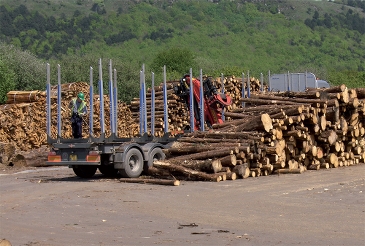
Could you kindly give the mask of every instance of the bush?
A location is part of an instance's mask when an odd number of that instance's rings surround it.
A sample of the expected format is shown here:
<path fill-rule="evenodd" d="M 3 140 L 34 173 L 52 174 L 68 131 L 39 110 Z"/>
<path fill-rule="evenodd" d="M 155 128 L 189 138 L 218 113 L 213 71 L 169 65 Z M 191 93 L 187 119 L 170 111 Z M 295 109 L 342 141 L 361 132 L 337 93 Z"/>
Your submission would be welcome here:
<path fill-rule="evenodd" d="M 44 63 L 34 55 L 27 51 L 23 51 L 16 47 L 12 45 L 7 45 L 0 42 L 0 55 L 1 59 L 8 69 L 14 72 L 15 90 L 44 90 L 46 83 L 46 67 Z"/>
<path fill-rule="evenodd" d="M 6 96 L 8 92 L 15 89 L 15 74 L 4 62 L 1 56 L 0 58 L 0 104 L 4 104 L 6 102 L 7 98 Z"/>

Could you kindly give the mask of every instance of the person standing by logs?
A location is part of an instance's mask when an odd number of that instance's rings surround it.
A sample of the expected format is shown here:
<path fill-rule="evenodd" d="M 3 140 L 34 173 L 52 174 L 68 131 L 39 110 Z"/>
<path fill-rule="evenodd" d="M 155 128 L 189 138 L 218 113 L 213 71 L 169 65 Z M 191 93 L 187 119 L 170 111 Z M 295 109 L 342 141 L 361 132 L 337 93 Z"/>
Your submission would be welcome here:
<path fill-rule="evenodd" d="M 69 104 L 69 108 L 71 109 L 71 113 L 72 133 L 74 138 L 82 138 L 82 126 L 83 118 L 87 113 L 87 108 L 86 104 L 84 100 L 85 98 L 83 93 L 79 92 L 77 96 L 77 97 L 72 99 Z"/>

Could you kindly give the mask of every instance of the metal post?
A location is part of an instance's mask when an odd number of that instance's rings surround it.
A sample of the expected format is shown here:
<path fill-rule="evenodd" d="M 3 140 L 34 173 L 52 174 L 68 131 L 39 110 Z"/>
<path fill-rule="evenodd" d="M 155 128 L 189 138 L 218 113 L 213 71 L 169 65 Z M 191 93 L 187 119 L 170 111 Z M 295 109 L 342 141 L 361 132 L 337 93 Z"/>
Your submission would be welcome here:
<path fill-rule="evenodd" d="M 305 89 L 307 89 L 307 71 L 305 71 Z"/>
<path fill-rule="evenodd" d="M 58 81 L 57 94 L 58 92 L 57 101 L 57 124 L 58 138 L 61 138 L 61 133 L 62 135 L 61 128 L 62 124 L 61 109 L 61 69 L 59 63 L 58 66 Z"/>
<path fill-rule="evenodd" d="M 148 133 L 147 122 L 147 113 L 146 90 L 145 73 L 145 64 L 143 64 L 143 66 L 142 71 L 143 71 L 142 75 L 143 93 L 143 98 L 144 106 L 143 108 L 144 112 L 143 110 L 144 118 L 144 132 Z"/>
<path fill-rule="evenodd" d="M 249 99 L 250 97 L 250 93 L 251 95 L 250 88 L 250 79 L 249 70 L 247 73 L 247 95 Z"/>
<path fill-rule="evenodd" d="M 201 131 L 205 131 L 205 127 L 204 110 L 204 93 L 203 82 L 203 78 L 202 69 L 200 69 L 200 129 Z"/>
<path fill-rule="evenodd" d="M 288 91 L 290 91 L 289 84 L 289 72 L 288 70 L 287 77 L 287 87 Z"/>
<path fill-rule="evenodd" d="M 271 78 L 270 71 L 269 69 L 268 74 L 268 80 L 269 86 L 268 91 L 271 91 L 271 81 L 270 76 Z"/>
<path fill-rule="evenodd" d="M 260 74 L 261 88 L 261 92 L 263 92 L 263 73 Z"/>
<path fill-rule="evenodd" d="M 222 72 L 221 75 L 221 84 L 222 88 L 221 89 L 221 93 L 225 94 L 224 93 L 225 88 L 224 85 L 224 76 Z M 222 116 L 222 120 L 225 121 L 224 108 L 224 106 L 222 106 L 222 110 L 221 114 Z"/>
<path fill-rule="evenodd" d="M 112 60 L 110 60 L 109 63 L 109 99 L 110 117 L 110 127 L 112 135 L 116 134 L 115 133 L 114 114 L 114 93 L 113 89 L 112 68 Z"/>
<path fill-rule="evenodd" d="M 100 117 L 101 133 L 102 135 L 105 134 L 105 125 L 104 108 L 103 87 L 102 70 L 102 60 L 100 57 L 99 62 L 99 87 L 100 105 Z"/>
<path fill-rule="evenodd" d="M 114 91 L 114 117 L 115 131 L 116 137 L 118 134 L 118 99 L 117 82 L 117 72 L 115 68 L 114 70 Z"/>
<path fill-rule="evenodd" d="M 140 91 L 139 95 L 140 103 L 139 113 L 140 125 L 140 135 L 143 135 L 144 133 L 144 125 L 143 123 L 144 119 L 143 106 L 144 108 L 143 95 L 143 90 L 142 79 L 142 75 L 143 71 L 141 69 L 140 74 Z"/>
<path fill-rule="evenodd" d="M 167 97 L 167 93 L 166 76 L 166 65 L 164 65 L 163 70 L 163 93 L 164 111 L 164 131 L 166 134 L 169 130 L 168 117 L 168 110 Z"/>
<path fill-rule="evenodd" d="M 246 94 L 245 85 L 244 81 L 245 77 L 245 75 L 246 74 L 242 73 L 242 91 L 241 89 L 242 93 L 242 98 L 245 98 Z M 242 102 L 242 107 L 245 107 L 245 102 Z"/>
<path fill-rule="evenodd" d="M 151 93 L 151 135 L 154 136 L 155 132 L 155 97 L 154 80 L 154 74 L 152 71 L 152 79 L 151 88 L 152 86 Z"/>
<path fill-rule="evenodd" d="M 47 91 L 46 96 L 47 96 L 46 99 L 46 128 L 47 134 L 50 138 L 51 136 L 51 98 L 51 91 L 50 74 L 50 65 L 48 62 L 46 65 L 47 74 L 46 91 Z"/>
<path fill-rule="evenodd" d="M 190 94 L 190 122 L 191 132 L 193 132 L 195 131 L 195 127 L 194 120 L 195 120 L 194 113 L 194 92 L 192 72 L 192 68 L 190 68 L 190 86 L 189 90 Z"/>
<path fill-rule="evenodd" d="M 93 135 L 93 115 L 94 111 L 93 102 L 93 96 L 94 92 L 93 85 L 93 69 L 90 65 L 90 84 L 89 95 L 90 93 L 89 102 L 89 132 L 90 136 Z"/>

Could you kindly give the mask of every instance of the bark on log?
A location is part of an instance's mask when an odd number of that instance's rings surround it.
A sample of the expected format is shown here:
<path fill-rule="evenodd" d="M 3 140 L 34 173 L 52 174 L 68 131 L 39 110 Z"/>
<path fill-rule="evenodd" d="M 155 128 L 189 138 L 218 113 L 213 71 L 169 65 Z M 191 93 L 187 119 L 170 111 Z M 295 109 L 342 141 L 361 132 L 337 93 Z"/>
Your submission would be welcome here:
<path fill-rule="evenodd" d="M 218 150 L 214 150 L 206 151 L 198 153 L 180 156 L 178 156 L 171 159 L 178 160 L 182 160 L 195 159 L 199 160 L 213 158 L 217 158 L 232 154 L 234 152 L 232 148 L 225 148 Z"/>
<path fill-rule="evenodd" d="M 179 165 L 179 164 L 183 166 L 194 170 L 210 173 L 217 173 L 221 171 L 222 167 L 221 161 L 217 159 L 195 160 L 185 160 L 180 162 L 174 163 L 174 160 L 170 160 L 172 159 L 168 160 L 167 161 L 167 162 L 171 162 L 174 164 Z"/>
<path fill-rule="evenodd" d="M 241 165 L 236 165 L 231 171 L 236 173 L 238 176 L 244 179 L 248 178 L 250 174 L 250 170 L 247 165 L 248 164 L 243 164 Z"/>
<path fill-rule="evenodd" d="M 207 173 L 194 170 L 181 166 L 172 164 L 167 162 L 159 161 L 155 161 L 154 164 L 154 166 L 167 169 L 171 171 L 176 171 L 186 175 L 189 177 L 193 177 L 200 180 L 204 180 L 217 182 L 221 181 L 221 176 L 214 174 L 207 174 Z"/>
<path fill-rule="evenodd" d="M 236 155 L 232 154 L 230 155 L 228 155 L 224 157 L 222 157 L 219 159 L 221 163 L 222 166 L 225 167 L 233 167 L 235 166 L 237 162 Z"/>
<path fill-rule="evenodd" d="M 168 185 L 174 186 L 178 186 L 180 185 L 180 181 L 178 180 L 157 179 L 136 178 L 120 178 L 119 180 L 120 182 L 129 183 L 138 183 L 151 184 Z"/>

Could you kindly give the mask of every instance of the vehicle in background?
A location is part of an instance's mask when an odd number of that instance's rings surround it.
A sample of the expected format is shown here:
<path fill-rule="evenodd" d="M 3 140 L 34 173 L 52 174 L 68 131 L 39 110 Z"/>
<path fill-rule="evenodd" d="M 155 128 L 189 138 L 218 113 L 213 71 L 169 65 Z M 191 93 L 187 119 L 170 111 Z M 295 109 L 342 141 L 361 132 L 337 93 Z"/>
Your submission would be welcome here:
<path fill-rule="evenodd" d="M 328 82 L 323 80 L 318 80 L 316 76 L 312 73 L 305 72 L 307 73 L 294 73 L 274 74 L 269 76 L 269 90 L 272 91 L 296 91 L 294 92 L 304 91 L 308 88 L 329 88 L 330 86 Z"/>

